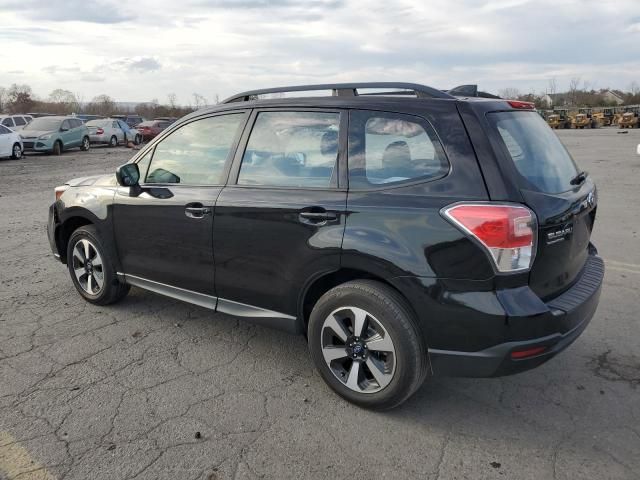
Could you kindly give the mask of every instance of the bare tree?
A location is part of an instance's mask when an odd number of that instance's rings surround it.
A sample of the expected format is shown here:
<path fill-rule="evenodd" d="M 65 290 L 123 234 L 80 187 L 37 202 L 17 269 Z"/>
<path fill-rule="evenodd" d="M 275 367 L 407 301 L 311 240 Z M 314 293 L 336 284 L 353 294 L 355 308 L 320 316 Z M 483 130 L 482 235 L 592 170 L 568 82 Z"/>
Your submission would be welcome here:
<path fill-rule="evenodd" d="M 517 99 L 521 96 L 521 92 L 516 88 L 512 87 L 508 87 L 498 91 L 498 95 L 503 98 L 510 99 Z"/>
<path fill-rule="evenodd" d="M 8 95 L 7 94 L 7 89 L 4 87 L 0 87 L 0 112 L 4 112 L 6 104 Z"/>
<path fill-rule="evenodd" d="M 574 106 L 577 104 L 579 87 L 580 83 L 580 77 L 574 77 L 570 80 L 568 93 L 569 95 L 569 103 Z"/>
<path fill-rule="evenodd" d="M 60 89 L 54 89 L 49 96 L 49 101 L 54 104 L 55 109 L 58 110 L 55 113 L 63 114 L 76 113 L 80 110 L 80 103 L 75 94 L 68 90 Z"/>
<path fill-rule="evenodd" d="M 207 100 L 205 97 L 198 93 L 193 93 L 193 95 L 195 107 L 197 109 L 201 108 L 207 105 Z"/>
<path fill-rule="evenodd" d="M 7 91 L 7 109 L 13 113 L 25 113 L 32 109 L 34 102 L 32 95 L 32 90 L 30 86 L 24 85 L 12 84 Z"/>
<path fill-rule="evenodd" d="M 105 94 L 97 96 L 93 98 L 91 102 L 88 104 L 86 109 L 88 113 L 104 116 L 110 115 L 115 112 L 116 106 L 115 101 L 109 96 Z"/>

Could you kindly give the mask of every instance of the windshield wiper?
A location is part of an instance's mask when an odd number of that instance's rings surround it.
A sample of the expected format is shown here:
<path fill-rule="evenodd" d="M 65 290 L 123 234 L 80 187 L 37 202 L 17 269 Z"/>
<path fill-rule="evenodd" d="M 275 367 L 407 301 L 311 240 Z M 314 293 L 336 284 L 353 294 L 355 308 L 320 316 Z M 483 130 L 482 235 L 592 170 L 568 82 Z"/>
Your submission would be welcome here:
<path fill-rule="evenodd" d="M 573 185 L 579 185 L 583 183 L 587 177 L 589 173 L 585 171 L 581 171 L 574 177 L 570 180 L 570 184 Z"/>

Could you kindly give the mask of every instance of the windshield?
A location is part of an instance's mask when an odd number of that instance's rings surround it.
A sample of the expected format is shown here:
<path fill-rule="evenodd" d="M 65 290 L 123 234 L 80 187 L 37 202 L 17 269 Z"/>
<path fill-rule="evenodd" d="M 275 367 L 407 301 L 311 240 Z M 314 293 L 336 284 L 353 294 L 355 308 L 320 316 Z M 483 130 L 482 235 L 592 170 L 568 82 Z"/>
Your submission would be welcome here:
<path fill-rule="evenodd" d="M 45 131 L 51 131 L 58 130 L 63 120 L 56 118 L 39 117 L 33 120 L 27 125 L 22 130 Z"/>
<path fill-rule="evenodd" d="M 527 183 L 527 188 L 547 193 L 559 193 L 572 189 L 571 180 L 577 175 L 578 170 L 572 158 L 553 130 L 549 128 L 545 121 L 534 112 L 498 112 L 488 114 L 489 121 L 495 126 L 507 149 L 518 171 Z"/>

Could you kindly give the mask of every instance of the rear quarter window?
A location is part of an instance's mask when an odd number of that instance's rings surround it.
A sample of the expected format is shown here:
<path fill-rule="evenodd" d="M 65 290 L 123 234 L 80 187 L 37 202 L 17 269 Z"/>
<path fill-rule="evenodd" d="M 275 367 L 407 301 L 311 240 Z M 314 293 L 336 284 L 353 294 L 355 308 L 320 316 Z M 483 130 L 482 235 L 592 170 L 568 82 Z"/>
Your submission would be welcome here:
<path fill-rule="evenodd" d="M 349 150 L 349 180 L 350 188 L 361 189 L 380 188 L 418 181 L 427 181 L 442 177 L 449 172 L 449 164 L 441 144 L 430 124 L 421 118 L 409 115 L 388 112 L 352 111 L 350 115 Z"/>
<path fill-rule="evenodd" d="M 494 112 L 487 115 L 490 123 L 496 130 L 504 146 L 505 151 L 513 162 L 525 188 L 546 193 L 560 193 L 572 189 L 571 180 L 577 175 L 578 170 L 574 161 L 555 133 L 536 112 Z"/>

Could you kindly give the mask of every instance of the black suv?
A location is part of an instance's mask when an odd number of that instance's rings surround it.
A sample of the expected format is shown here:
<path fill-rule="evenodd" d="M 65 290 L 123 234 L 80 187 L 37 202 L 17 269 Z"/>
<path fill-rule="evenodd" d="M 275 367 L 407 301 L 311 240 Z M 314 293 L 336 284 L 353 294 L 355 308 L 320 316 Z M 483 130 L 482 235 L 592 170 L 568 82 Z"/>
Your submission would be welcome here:
<path fill-rule="evenodd" d="M 605 264 L 589 241 L 596 213 L 596 189 L 590 177 L 579 169 L 556 136 L 529 103 L 452 94 L 421 85 L 401 83 L 315 85 L 246 92 L 180 119 L 113 174 L 72 180 L 56 190 L 56 201 L 49 210 L 48 235 L 54 254 L 66 263 L 76 290 L 90 303 L 102 305 L 123 299 L 131 285 L 308 337 L 311 356 L 322 377 L 338 394 L 358 405 L 381 409 L 398 405 L 415 392 L 428 374 L 487 377 L 519 372 L 542 364 L 574 341 L 583 332 L 598 304 Z M 266 93 L 299 92 L 291 98 L 264 99 Z M 328 89 L 331 94 L 319 98 L 302 92 Z"/>

